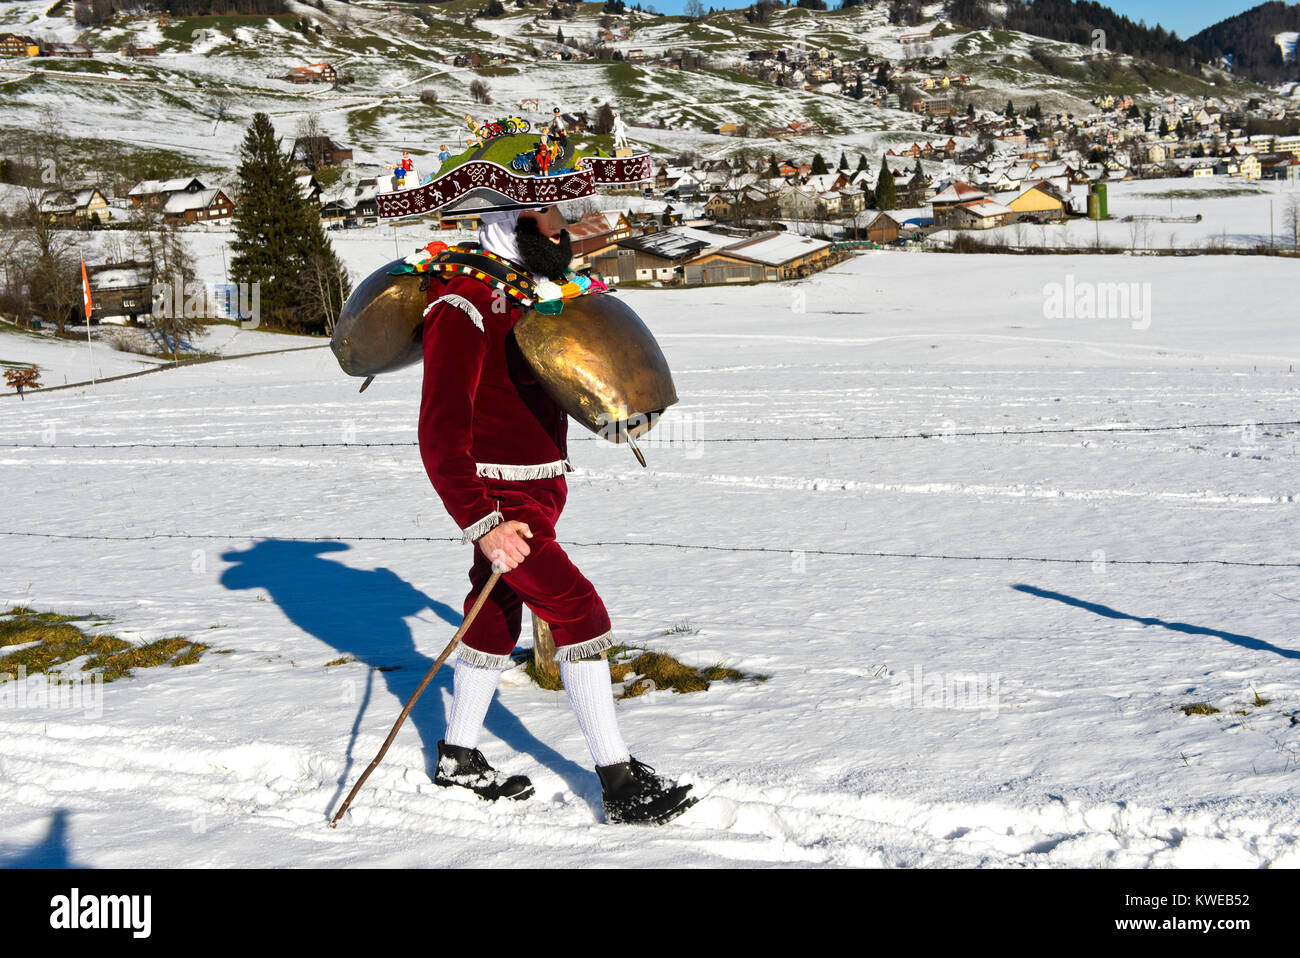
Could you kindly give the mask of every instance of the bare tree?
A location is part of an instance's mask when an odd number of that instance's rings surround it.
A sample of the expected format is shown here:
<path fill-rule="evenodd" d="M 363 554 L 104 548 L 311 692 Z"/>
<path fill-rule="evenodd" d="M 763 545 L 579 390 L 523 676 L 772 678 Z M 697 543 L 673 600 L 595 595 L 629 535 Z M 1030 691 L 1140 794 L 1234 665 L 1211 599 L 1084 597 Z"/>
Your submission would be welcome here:
<path fill-rule="evenodd" d="M 57 330 L 63 332 L 82 296 L 79 264 L 66 231 L 57 229 L 52 217 L 40 209 L 40 191 L 28 189 L 24 211 L 20 214 L 21 234 L 18 246 L 18 266 L 23 284 L 27 287 L 27 301 L 32 311 L 55 323 Z"/>
<path fill-rule="evenodd" d="M 1286 217 L 1285 222 L 1290 226 L 1293 236 L 1293 250 L 1300 250 L 1300 194 L 1292 194 L 1288 201 L 1286 208 Z"/>
<path fill-rule="evenodd" d="M 314 113 L 308 113 L 299 120 L 296 131 L 298 142 L 303 149 L 304 161 L 310 170 L 317 170 L 324 164 L 327 147 L 327 139 L 318 115 Z"/>
<path fill-rule="evenodd" d="M 206 288 L 199 285 L 193 256 L 178 228 L 156 212 L 141 208 L 133 211 L 130 223 L 133 230 L 130 243 L 132 258 L 151 264 L 150 286 L 157 291 L 166 287 L 167 295 L 155 298 L 151 326 L 161 339 L 163 350 L 178 359 L 181 341 L 192 337 L 202 329 L 202 320 L 207 318 Z"/>
<path fill-rule="evenodd" d="M 485 104 L 489 104 L 493 103 L 489 86 L 481 78 L 476 78 L 469 84 L 469 92 L 476 103 Z"/>
<path fill-rule="evenodd" d="M 686 16 L 693 21 L 702 21 L 705 17 L 705 9 L 701 0 L 687 0 L 684 10 Z"/>
<path fill-rule="evenodd" d="M 215 91 L 209 96 L 214 117 L 213 135 L 215 136 L 219 124 L 230 117 L 234 102 L 233 94 L 228 90 L 224 88 Z"/>
<path fill-rule="evenodd" d="M 337 318 L 347 297 L 348 290 L 345 285 L 345 275 L 334 258 L 317 253 L 308 258 L 299 280 L 303 292 L 306 309 L 323 317 L 326 335 L 332 335 Z"/>

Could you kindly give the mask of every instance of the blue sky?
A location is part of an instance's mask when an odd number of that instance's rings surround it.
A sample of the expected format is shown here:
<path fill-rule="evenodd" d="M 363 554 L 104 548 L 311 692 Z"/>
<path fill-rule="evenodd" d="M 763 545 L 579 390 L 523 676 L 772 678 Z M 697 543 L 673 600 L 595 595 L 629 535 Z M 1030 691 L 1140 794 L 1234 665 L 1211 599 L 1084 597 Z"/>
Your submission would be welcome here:
<path fill-rule="evenodd" d="M 1116 0 L 1108 3 L 1104 0 L 1099 1 L 1135 21 L 1144 20 L 1150 27 L 1158 23 L 1186 38 L 1214 23 L 1255 6 L 1264 0 Z M 659 13 L 683 13 L 686 0 L 640 0 L 643 7 L 653 4 Z M 750 6 L 750 0 L 702 0 L 706 9 L 710 6 L 731 8 Z M 829 6 L 836 7 L 839 0 L 827 0 Z"/>

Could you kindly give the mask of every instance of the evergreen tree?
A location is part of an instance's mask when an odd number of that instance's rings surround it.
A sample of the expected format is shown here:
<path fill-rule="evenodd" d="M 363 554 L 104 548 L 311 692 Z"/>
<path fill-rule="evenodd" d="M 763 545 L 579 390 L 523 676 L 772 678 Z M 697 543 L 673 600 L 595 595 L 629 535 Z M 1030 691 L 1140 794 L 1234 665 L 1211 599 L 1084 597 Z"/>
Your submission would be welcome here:
<path fill-rule="evenodd" d="M 868 167 L 868 166 L 865 154 L 860 154 L 859 162 L 855 172 L 865 171 Z"/>
<path fill-rule="evenodd" d="M 566 42 L 561 28 L 557 28 L 557 32 L 555 42 L 562 45 Z"/>
<path fill-rule="evenodd" d="M 295 167 L 283 151 L 267 114 L 255 113 L 242 145 L 239 170 L 239 200 L 235 208 L 230 275 L 234 283 L 259 283 L 260 308 L 270 324 L 302 331 L 329 331 L 350 289 L 346 271 L 332 250 L 318 216 L 297 188 Z"/>
<path fill-rule="evenodd" d="M 897 208 L 897 194 L 893 175 L 884 157 L 882 157 L 880 173 L 876 184 L 874 197 L 875 201 L 875 208 L 879 210 L 891 210 Z"/>
<path fill-rule="evenodd" d="M 1005 117 L 1009 119 L 1014 119 L 1016 115 L 1011 99 L 1008 99 L 1004 112 Z"/>
<path fill-rule="evenodd" d="M 774 178 L 780 177 L 780 171 L 778 162 L 774 154 L 769 156 L 769 162 L 768 173 L 769 177 Z"/>
<path fill-rule="evenodd" d="M 821 175 L 829 172 L 827 165 L 823 157 L 818 153 L 813 158 L 811 166 L 811 175 Z"/>
<path fill-rule="evenodd" d="M 966 114 L 969 119 L 974 120 L 975 118 L 975 109 L 973 104 L 968 104 L 966 110 Z"/>
<path fill-rule="evenodd" d="M 847 153 L 842 151 L 841 157 L 836 170 L 842 171 L 848 169 Z"/>

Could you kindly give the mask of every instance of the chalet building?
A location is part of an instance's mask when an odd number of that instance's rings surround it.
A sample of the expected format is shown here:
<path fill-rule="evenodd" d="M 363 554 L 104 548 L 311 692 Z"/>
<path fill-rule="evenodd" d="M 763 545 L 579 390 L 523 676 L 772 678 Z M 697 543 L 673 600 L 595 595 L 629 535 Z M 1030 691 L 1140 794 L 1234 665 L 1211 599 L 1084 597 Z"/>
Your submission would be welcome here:
<path fill-rule="evenodd" d="M 1290 153 L 1276 153 L 1262 155 L 1258 157 L 1261 167 L 1261 179 L 1267 179 L 1284 180 L 1294 182 L 1300 179 L 1300 158 Z"/>
<path fill-rule="evenodd" d="M 302 197 L 314 208 L 319 209 L 321 205 L 321 197 L 322 189 L 316 179 L 310 174 L 304 174 L 294 178 Z"/>
<path fill-rule="evenodd" d="M 52 190 L 43 194 L 39 201 L 39 210 L 57 225 L 83 227 L 95 222 L 106 223 L 110 217 L 108 201 L 99 190 L 93 187 L 76 190 Z"/>
<path fill-rule="evenodd" d="M 952 211 L 949 225 L 955 228 L 978 229 L 988 229 L 1006 225 L 1015 215 L 1011 209 L 989 198 L 958 204 Z"/>
<path fill-rule="evenodd" d="M 352 166 L 353 160 L 353 151 L 339 146 L 329 137 L 323 136 L 302 137 L 295 139 L 291 153 L 292 159 L 310 170 Z"/>
<path fill-rule="evenodd" d="M 965 220 L 960 219 L 956 211 L 958 207 L 965 203 L 982 201 L 987 198 L 987 193 L 961 181 L 955 181 L 932 198 L 931 202 L 935 227 L 939 228 L 964 225 Z"/>
<path fill-rule="evenodd" d="M 52 57 L 77 58 L 92 58 L 93 54 L 90 48 L 84 44 L 76 43 L 47 42 L 44 49 L 45 55 Z"/>
<path fill-rule="evenodd" d="M 864 226 L 851 228 L 850 232 L 854 238 L 865 240 L 881 245 L 893 243 L 899 239 L 902 227 L 900 223 L 887 212 L 878 212 L 873 215 L 868 214 L 868 219 Z"/>
<path fill-rule="evenodd" d="M 108 317 L 125 317 L 133 321 L 152 314 L 152 287 L 153 263 L 130 261 L 119 263 L 106 263 L 86 268 L 92 303 L 91 323 L 95 324 Z"/>
<path fill-rule="evenodd" d="M 591 266 L 605 276 L 620 282 L 635 282 L 654 281 L 671 282 L 680 277 L 685 263 L 707 247 L 704 241 L 670 231 L 663 231 L 619 240 L 613 247 L 594 255 L 591 260 Z"/>
<path fill-rule="evenodd" d="M 142 46 L 131 43 L 127 43 L 120 50 L 121 55 L 132 59 L 136 59 L 148 57 L 154 57 L 158 55 L 156 46 Z"/>
<path fill-rule="evenodd" d="M 128 191 L 127 195 L 133 207 L 142 207 L 160 210 L 174 194 L 181 193 L 194 194 L 207 189 L 199 179 L 192 177 L 181 177 L 167 180 L 148 180 L 142 181 Z"/>
<path fill-rule="evenodd" d="M 1262 167 L 1259 158 L 1255 155 L 1249 154 L 1242 157 L 1240 161 L 1237 165 L 1237 171 L 1234 175 L 1238 176 L 1245 179 L 1261 179 Z"/>
<path fill-rule="evenodd" d="M 162 207 L 164 222 L 181 223 L 206 222 L 229 218 L 233 215 L 234 204 L 220 189 L 213 188 L 192 192 L 178 192 L 169 197 Z"/>
<path fill-rule="evenodd" d="M 1016 215 L 1015 219 L 1022 221 L 1039 222 L 1059 220 L 1064 218 L 1070 210 L 1070 199 L 1047 181 L 1025 182 L 1023 191 L 1013 196 L 1009 194 L 997 197 L 997 201 L 1002 203 Z"/>
<path fill-rule="evenodd" d="M 324 83 L 335 83 L 338 77 L 337 72 L 330 63 L 318 63 L 305 66 L 294 67 L 281 78 L 295 84 Z"/>
<path fill-rule="evenodd" d="M 13 57 L 34 57 L 40 55 L 40 44 L 38 40 L 29 36 L 3 32 L 0 36 L 0 57 L 8 58 Z"/>
<path fill-rule="evenodd" d="M 377 198 L 377 186 L 373 178 L 343 193 L 323 200 L 320 209 L 321 221 L 338 224 L 345 228 L 378 224 L 379 214 Z M 479 218 L 476 212 L 457 214 L 449 210 L 443 210 L 440 220 L 443 229 L 478 229 Z"/>
<path fill-rule="evenodd" d="M 721 249 L 704 253 L 686 263 L 684 273 L 686 281 L 689 285 L 784 280 L 806 276 L 829 263 L 831 256 L 831 245 L 829 241 L 782 232 L 770 232 Z"/>
<path fill-rule="evenodd" d="M 618 211 L 596 211 L 585 215 L 567 227 L 574 256 L 574 269 L 583 269 L 589 264 L 589 257 L 614 245 L 620 240 L 633 236 L 634 230 L 627 216 Z"/>

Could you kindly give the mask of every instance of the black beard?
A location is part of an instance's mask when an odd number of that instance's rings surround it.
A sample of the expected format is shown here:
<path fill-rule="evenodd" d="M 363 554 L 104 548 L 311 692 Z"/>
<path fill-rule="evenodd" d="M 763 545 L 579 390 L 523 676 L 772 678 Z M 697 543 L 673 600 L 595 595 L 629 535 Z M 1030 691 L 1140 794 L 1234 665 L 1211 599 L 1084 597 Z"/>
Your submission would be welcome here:
<path fill-rule="evenodd" d="M 515 232 L 523 262 L 530 272 L 558 281 L 563 279 L 572 259 L 571 241 L 567 230 L 562 230 L 558 244 L 541 234 L 536 222 L 532 217 L 518 220 Z"/>

